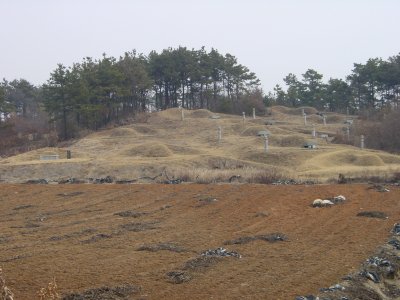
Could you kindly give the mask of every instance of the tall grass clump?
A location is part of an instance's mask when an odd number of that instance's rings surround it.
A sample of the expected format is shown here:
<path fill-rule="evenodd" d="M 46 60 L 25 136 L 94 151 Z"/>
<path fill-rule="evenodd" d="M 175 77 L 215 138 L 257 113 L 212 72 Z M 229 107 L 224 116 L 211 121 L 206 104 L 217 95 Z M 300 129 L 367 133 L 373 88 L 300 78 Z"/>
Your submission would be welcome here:
<path fill-rule="evenodd" d="M 6 286 L 5 279 L 1 267 L 0 269 L 0 300 L 14 300 L 14 296 L 10 289 Z"/>
<path fill-rule="evenodd" d="M 47 287 L 43 288 L 40 289 L 37 293 L 38 299 L 41 300 L 56 300 L 61 299 L 61 297 L 58 292 L 58 289 L 55 278 L 53 278 L 53 280 L 49 283 L 48 283 Z"/>
<path fill-rule="evenodd" d="M 294 179 L 280 169 L 275 168 L 261 169 L 263 170 L 248 167 L 237 169 L 218 169 L 196 168 L 190 169 L 184 168 L 180 168 L 168 171 L 168 174 L 172 174 L 174 178 L 179 178 L 184 181 L 203 184 L 216 183 L 224 183 L 233 182 L 251 183 L 270 184 L 281 180 Z"/>

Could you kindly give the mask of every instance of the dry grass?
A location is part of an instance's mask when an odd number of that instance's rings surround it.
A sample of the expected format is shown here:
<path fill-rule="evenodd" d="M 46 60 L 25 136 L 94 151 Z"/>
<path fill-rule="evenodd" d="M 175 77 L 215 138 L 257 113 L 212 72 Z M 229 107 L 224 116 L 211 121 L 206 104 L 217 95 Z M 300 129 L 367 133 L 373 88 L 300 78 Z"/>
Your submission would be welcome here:
<path fill-rule="evenodd" d="M 131 148 L 130 150 L 126 151 L 126 155 L 131 156 L 153 157 L 167 157 L 172 155 L 172 152 L 166 145 L 157 143 L 148 143 L 146 144 L 141 145 Z"/>
<path fill-rule="evenodd" d="M 275 136 L 271 136 L 271 145 L 279 147 L 295 147 L 300 148 L 308 139 L 303 135 L 284 135 L 282 136 L 279 135 Z"/>
<path fill-rule="evenodd" d="M 61 297 L 58 291 L 58 287 L 55 278 L 53 278 L 53 280 L 49 283 L 48 283 L 47 287 L 43 288 L 40 289 L 37 293 L 38 299 L 41 300 L 54 300 L 61 299 Z"/>
<path fill-rule="evenodd" d="M 10 289 L 6 286 L 6 284 L 4 276 L 1 267 L 0 269 L 0 299 L 3 300 L 14 300 L 14 296 Z"/>
<path fill-rule="evenodd" d="M 213 115 L 214 114 L 210 111 L 205 109 L 199 109 L 191 112 L 190 116 L 193 118 L 207 118 Z M 187 112 L 186 110 L 185 112 Z"/>
<path fill-rule="evenodd" d="M 126 283 L 142 287 L 140 294 L 127 296 L 128 299 L 203 299 L 207 297 L 221 299 L 229 293 L 230 298 L 294 299 L 296 294 L 315 293 L 319 288 L 333 284 L 353 266 L 357 267 L 376 246 L 385 242 L 393 224 L 400 216 L 398 201 L 400 190 L 394 187 L 386 195 L 367 189 L 365 185 L 276 186 L 238 184 L 192 185 L 35 185 L 31 186 L 2 184 L 0 191 L 2 219 L 1 234 L 10 239 L 1 245 L 1 259 L 7 268 L 7 284 L 19 299 L 34 299 L 43 282 L 47 284 L 49 273 L 56 277 L 58 287 L 68 299 L 89 299 L 90 294 L 106 300 L 106 295 L 116 295 Z M 197 257 L 194 253 L 218 247 L 226 240 L 265 235 L 266 241 L 258 240 L 232 245 L 230 250 L 239 251 L 244 259 L 222 258 L 215 266 L 207 260 L 190 261 L 184 271 L 185 263 Z M 323 210 L 312 209 L 309 205 L 313 198 L 342 194 L 349 197 L 348 203 Z M 364 211 L 382 211 L 389 215 L 389 220 L 355 217 L 361 206 Z M 270 244 L 266 233 L 281 232 L 288 235 L 289 241 Z M 170 275 L 172 280 L 185 280 L 187 274 L 193 279 L 186 284 L 174 285 L 166 282 L 166 273 L 177 269 L 182 271 Z M 121 217 L 113 214 L 124 211 L 150 211 L 138 219 Z M 23 228 L 28 220 L 36 220 L 39 213 L 48 216 L 37 228 Z M 107 234 L 112 238 L 101 238 L 92 243 L 81 243 L 97 234 Z M 164 249 L 157 252 L 134 251 L 144 245 Z M 208 205 L 196 207 L 205 196 L 218 199 Z M 156 245 L 168 243 L 183 247 L 189 252 L 171 252 L 173 245 Z M 85 193 L 75 197 L 65 198 L 59 195 L 68 195 L 78 190 Z M 234 289 L 246 281 L 250 288 L 243 290 Z M 15 207 L 33 207 L 14 211 Z"/>
<path fill-rule="evenodd" d="M 316 124 L 317 133 L 324 133 L 332 136 L 344 126 L 343 121 L 347 116 L 338 114 L 328 114 L 328 123 L 325 127 L 313 108 L 305 107 L 305 111 L 309 116 L 309 125 L 304 127 L 304 120 L 301 114 L 302 108 L 289 108 L 277 106 L 270 109 L 273 118 L 277 122 L 273 125 L 263 125 L 267 119 L 258 117 L 255 121 L 248 117 L 244 123 L 241 116 L 219 114 L 220 119 L 211 119 L 212 112 L 205 110 L 185 110 L 185 120 L 181 121 L 181 112 L 178 108 L 150 114 L 145 123 L 138 123 L 91 134 L 71 144 L 69 148 L 72 152 L 72 160 L 65 160 L 66 149 L 58 148 L 46 148 L 11 157 L 0 161 L 0 169 L 1 179 L 7 182 L 24 182 L 30 179 L 38 179 L 43 178 L 56 180 L 67 177 L 73 177 L 83 179 L 90 177 L 95 178 L 110 176 L 121 179 L 129 179 L 143 177 L 153 177 L 165 168 L 178 170 L 174 176 L 183 176 L 193 182 L 224 182 L 236 173 L 231 171 L 218 172 L 212 169 L 229 169 L 250 168 L 262 173 L 266 169 L 275 168 L 283 172 L 290 169 L 290 175 L 297 178 L 326 180 L 330 178 L 336 178 L 340 172 L 347 176 L 354 176 L 363 172 L 377 173 L 390 173 L 390 169 L 400 170 L 400 157 L 380 151 L 362 150 L 352 146 L 327 143 L 326 139 L 314 138 L 320 149 L 310 151 L 302 149 L 302 145 L 311 138 L 311 121 Z M 269 138 L 270 148 L 269 153 L 264 153 L 264 140 L 256 136 L 258 132 L 267 129 L 272 133 Z M 58 153 L 61 159 L 57 161 L 39 161 L 39 155 L 46 153 Z M 232 167 L 224 167 L 222 163 L 208 163 L 217 160 L 231 162 Z M 217 129 L 220 125 L 222 129 L 222 141 L 217 140 Z M 251 178 L 246 171 L 240 171 L 241 178 Z"/>
<path fill-rule="evenodd" d="M 274 167 L 262 170 L 258 169 L 245 167 L 240 169 L 211 169 L 197 168 L 187 169 L 183 168 L 170 170 L 169 173 L 175 178 L 179 178 L 187 182 L 191 182 L 205 184 L 213 183 L 230 182 L 255 183 L 268 184 L 281 180 L 289 179 L 294 177 Z"/>
<path fill-rule="evenodd" d="M 137 136 L 137 132 L 133 129 L 132 128 L 128 128 L 120 127 L 122 128 L 117 128 L 113 129 L 109 132 L 109 136 L 114 137 L 112 136 L 119 137 L 132 137 Z"/>
<path fill-rule="evenodd" d="M 241 135 L 246 136 L 251 136 L 256 137 L 258 132 L 267 130 L 266 126 L 251 126 L 247 128 L 241 133 Z"/>

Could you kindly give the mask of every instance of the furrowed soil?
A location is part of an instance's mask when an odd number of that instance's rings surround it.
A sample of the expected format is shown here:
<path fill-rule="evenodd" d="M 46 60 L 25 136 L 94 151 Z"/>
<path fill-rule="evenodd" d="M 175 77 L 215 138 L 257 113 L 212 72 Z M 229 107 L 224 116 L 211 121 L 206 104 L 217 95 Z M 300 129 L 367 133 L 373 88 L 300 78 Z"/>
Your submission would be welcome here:
<path fill-rule="evenodd" d="M 124 285 L 139 286 L 140 290 L 130 299 L 293 299 L 297 295 L 316 294 L 321 287 L 327 287 L 340 281 L 342 277 L 358 269 L 361 263 L 386 241 L 394 224 L 400 219 L 399 187 L 390 187 L 389 193 L 380 193 L 363 185 L 314 185 L 278 186 L 237 184 L 227 185 L 198 185 L 194 184 L 166 185 L 149 184 L 139 185 L 42 185 L 0 184 L 0 263 L 6 278 L 7 285 L 14 293 L 16 299 L 34 299 L 37 291 L 55 278 L 61 295 L 105 286 L 112 287 Z M 243 257 L 227 257 L 197 265 L 192 261 L 189 268 L 186 262 L 200 257 L 201 252 L 218 247 L 237 252 Z M 287 241 L 268 242 L 257 238 L 241 244 L 224 245 L 224 242 L 245 237 L 281 233 L 287 237 Z M 346 202 L 329 208 L 313 208 L 309 205 L 316 198 L 326 199 L 340 194 L 346 196 Z M 181 284 L 171 283 L 166 274 L 177 269 L 189 272 L 190 278 Z M 360 217 L 356 215 L 363 211 L 379 211 L 388 215 L 387 219 Z"/>

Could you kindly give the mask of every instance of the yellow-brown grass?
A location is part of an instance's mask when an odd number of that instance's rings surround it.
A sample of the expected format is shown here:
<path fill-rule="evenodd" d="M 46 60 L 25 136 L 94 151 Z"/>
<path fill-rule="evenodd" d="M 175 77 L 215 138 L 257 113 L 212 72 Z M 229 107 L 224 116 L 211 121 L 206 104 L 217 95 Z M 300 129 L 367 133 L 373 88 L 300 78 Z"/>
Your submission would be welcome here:
<path fill-rule="evenodd" d="M 0 299 L 3 300 L 12 300 L 14 299 L 14 295 L 13 294 L 11 291 L 6 285 L 5 279 L 1 267 L 0 270 Z"/>
<path fill-rule="evenodd" d="M 295 176 L 320 176 L 326 178 L 337 172 L 352 174 L 363 171 L 364 168 L 380 170 L 400 167 L 400 156 L 378 151 L 363 150 L 347 145 L 331 144 L 321 138 L 312 139 L 318 144 L 319 149 L 310 151 L 302 149 L 303 144 L 311 139 L 312 123 L 315 123 L 317 133 L 324 133 L 332 137 L 344 126 L 343 121 L 348 117 L 338 114 L 328 114 L 328 122 L 325 127 L 320 116 L 311 114 L 317 110 L 305 107 L 304 109 L 309 115 L 309 123 L 306 127 L 301 112 L 302 108 L 289 108 L 277 106 L 271 108 L 272 116 L 265 117 L 247 118 L 244 123 L 241 116 L 219 114 L 219 119 L 208 118 L 212 113 L 207 110 L 185 110 L 185 119 L 181 121 L 181 110 L 176 108 L 152 114 L 146 123 L 138 123 L 91 134 L 73 143 L 68 149 L 72 151 L 72 160 L 66 160 L 66 148 L 45 148 L 5 159 L 0 159 L 0 179 L 10 182 L 19 182 L 34 178 L 43 178 L 56 179 L 70 176 L 85 177 L 101 177 L 107 175 L 118 177 L 141 176 L 154 176 L 164 168 L 211 168 L 207 161 L 211 159 L 230 161 L 240 160 L 242 165 L 260 169 L 272 167 L 289 168 Z M 264 153 L 264 140 L 256 136 L 258 132 L 266 129 L 271 133 L 269 137 L 270 149 L 268 153 Z M 58 154 L 61 158 L 57 161 L 39 161 L 40 154 Z M 222 129 L 222 140 L 218 141 L 217 129 L 220 125 Z M 264 125 L 268 117 L 277 121 L 272 125 Z"/>
<path fill-rule="evenodd" d="M 114 137 L 112 136 L 121 137 L 130 137 L 137 136 L 137 132 L 133 129 L 131 128 L 127 128 L 121 127 L 123 128 L 117 128 L 113 129 L 109 132 L 109 136 Z"/>
<path fill-rule="evenodd" d="M 267 130 L 266 127 L 267 126 L 251 126 L 246 128 L 242 131 L 241 135 L 246 136 L 257 136 L 257 134 L 259 131 L 263 131 Z"/>
<path fill-rule="evenodd" d="M 272 135 L 270 139 L 271 143 L 271 145 L 279 147 L 295 147 L 299 148 L 303 146 L 303 145 L 307 140 L 308 139 L 303 136 L 305 135 L 295 135 L 291 134 L 293 135 Z"/>
<path fill-rule="evenodd" d="M 142 134 L 149 135 L 153 135 L 157 134 L 157 130 L 154 129 L 148 126 L 144 125 L 135 125 L 134 128 L 135 131 Z"/>
<path fill-rule="evenodd" d="M 207 118 L 213 115 L 214 114 L 210 111 L 205 109 L 200 109 L 192 111 L 191 110 L 190 117 L 195 118 Z"/>
<path fill-rule="evenodd" d="M 133 156 L 152 157 L 167 157 L 172 155 L 172 152 L 166 145 L 158 143 L 145 143 L 147 144 L 140 145 L 132 148 L 126 151 L 126 155 L 129 156 Z"/>
<path fill-rule="evenodd" d="M 56 300 L 61 299 L 61 297 L 58 291 L 58 287 L 55 279 L 54 277 L 52 281 L 48 283 L 47 287 L 43 288 L 40 289 L 37 293 L 39 300 Z"/>

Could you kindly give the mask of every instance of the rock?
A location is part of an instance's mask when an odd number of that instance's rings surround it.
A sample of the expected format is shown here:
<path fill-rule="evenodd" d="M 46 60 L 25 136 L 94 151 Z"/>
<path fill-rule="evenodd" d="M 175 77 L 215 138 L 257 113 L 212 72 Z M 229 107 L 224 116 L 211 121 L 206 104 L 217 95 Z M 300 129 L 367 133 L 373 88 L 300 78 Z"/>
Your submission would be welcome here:
<path fill-rule="evenodd" d="M 298 296 L 294 299 L 297 300 L 319 300 L 319 297 L 316 297 L 312 295 L 309 295 L 305 296 Z"/>
<path fill-rule="evenodd" d="M 315 199 L 313 202 L 312 206 L 315 207 L 321 207 L 322 205 L 322 201 L 324 200 L 320 199 Z"/>
<path fill-rule="evenodd" d="M 317 199 L 315 201 L 314 199 L 312 206 L 315 207 L 328 207 L 334 205 L 334 203 L 329 200 L 325 200 Z"/>
<path fill-rule="evenodd" d="M 332 202 L 333 201 L 328 200 L 322 200 L 322 206 L 330 206 L 335 204 Z"/>
<path fill-rule="evenodd" d="M 220 256 L 225 257 L 230 256 L 234 257 L 241 258 L 241 255 L 238 253 L 234 251 L 229 251 L 224 248 L 220 247 L 216 249 L 210 249 L 205 251 L 201 253 L 201 256 Z"/>
<path fill-rule="evenodd" d="M 321 288 L 320 291 L 323 292 L 328 292 L 341 291 L 345 290 L 345 287 L 339 284 L 337 284 L 330 287 L 326 288 Z"/>
<path fill-rule="evenodd" d="M 386 259 L 378 257 L 374 256 L 376 257 L 372 257 L 368 259 L 367 259 L 366 263 L 373 266 L 380 267 L 388 267 L 392 265 L 390 261 Z"/>
<path fill-rule="evenodd" d="M 180 184 L 184 181 L 180 179 L 172 179 L 170 180 L 166 180 L 162 183 L 167 184 Z"/>
<path fill-rule="evenodd" d="M 58 182 L 58 184 L 80 184 L 85 183 L 85 181 L 75 178 L 70 177 L 72 178 L 60 179 Z"/>
<path fill-rule="evenodd" d="M 398 240 L 394 239 L 393 239 L 389 241 L 388 244 L 393 246 L 396 250 L 400 250 L 400 242 Z"/>
<path fill-rule="evenodd" d="M 90 181 L 96 184 L 113 183 L 114 180 L 113 179 L 111 176 L 107 176 L 103 178 L 89 178 L 89 182 Z"/>
<path fill-rule="evenodd" d="M 32 179 L 25 182 L 27 184 L 47 184 L 50 182 L 46 179 Z"/>
<path fill-rule="evenodd" d="M 380 280 L 380 276 L 375 272 L 371 271 L 363 271 L 359 273 L 361 274 L 360 275 L 368 279 L 369 280 L 373 281 L 374 283 L 378 283 L 382 280 Z"/>
<path fill-rule="evenodd" d="M 338 195 L 338 196 L 333 197 L 332 201 L 335 203 L 341 203 L 345 201 L 346 201 L 346 197 L 342 195 Z"/>
<path fill-rule="evenodd" d="M 400 235 L 400 223 L 396 223 L 394 226 L 393 230 L 392 230 L 395 235 Z"/>

